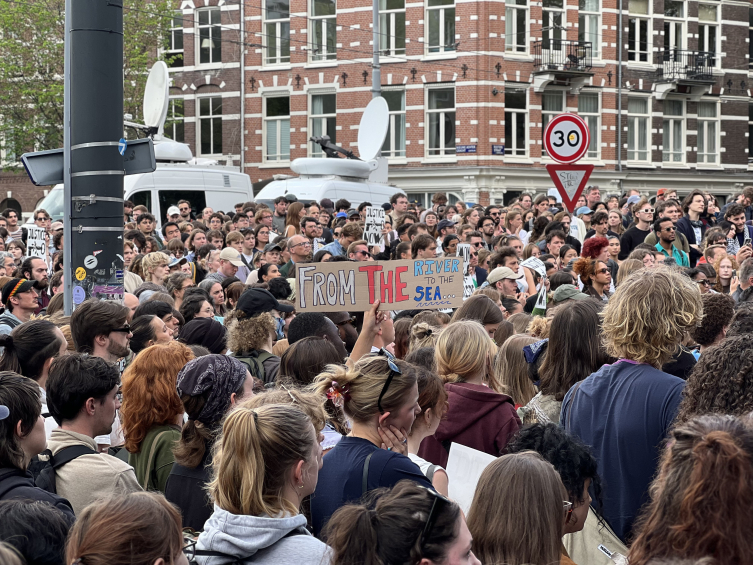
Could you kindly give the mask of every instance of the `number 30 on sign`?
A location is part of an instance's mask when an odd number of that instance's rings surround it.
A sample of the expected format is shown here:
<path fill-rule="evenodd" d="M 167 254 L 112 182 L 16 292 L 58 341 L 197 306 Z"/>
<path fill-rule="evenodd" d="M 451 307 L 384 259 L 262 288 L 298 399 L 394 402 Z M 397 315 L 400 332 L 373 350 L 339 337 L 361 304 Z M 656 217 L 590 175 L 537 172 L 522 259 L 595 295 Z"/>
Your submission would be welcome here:
<path fill-rule="evenodd" d="M 548 156 L 555 161 L 565 164 L 574 163 L 583 157 L 588 149 L 590 142 L 590 136 L 588 127 L 584 120 L 575 114 L 565 113 L 555 116 L 548 124 L 544 133 L 544 145 Z"/>

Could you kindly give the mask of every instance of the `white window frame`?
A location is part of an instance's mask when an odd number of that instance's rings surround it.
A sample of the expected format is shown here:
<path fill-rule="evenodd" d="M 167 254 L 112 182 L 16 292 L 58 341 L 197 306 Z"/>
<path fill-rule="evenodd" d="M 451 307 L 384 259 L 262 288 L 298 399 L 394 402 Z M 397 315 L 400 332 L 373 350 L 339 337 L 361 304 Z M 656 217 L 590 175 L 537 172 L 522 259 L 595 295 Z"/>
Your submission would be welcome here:
<path fill-rule="evenodd" d="M 402 110 L 389 110 L 389 126 L 387 135 L 381 152 L 381 156 L 391 159 L 402 159 L 406 158 L 407 154 L 406 106 L 406 90 L 403 88 L 383 88 L 383 94 L 386 92 L 398 92 L 402 94 Z M 403 150 L 395 149 L 396 135 L 396 123 L 402 118 L 403 124 L 402 130 L 404 135 L 402 142 Z M 390 148 L 385 151 L 385 147 Z"/>
<path fill-rule="evenodd" d="M 688 3 L 684 0 L 677 0 L 683 5 L 683 13 L 682 17 L 676 17 L 664 16 L 664 45 L 665 51 L 674 49 L 683 50 L 687 50 L 687 29 Z M 679 29 L 682 38 L 678 41 L 676 35 Z"/>
<path fill-rule="evenodd" d="M 335 14 L 320 16 L 314 15 L 315 0 L 309 0 L 309 62 L 320 62 L 336 60 L 337 54 L 337 0 L 332 0 L 335 5 Z M 334 33 L 334 39 L 332 46 L 332 51 L 328 51 L 328 32 Z M 321 32 L 322 44 L 318 45 L 315 41 L 317 30 Z"/>
<path fill-rule="evenodd" d="M 685 163 L 686 116 L 687 112 L 686 104 L 684 100 L 674 99 L 668 99 L 664 101 L 664 108 L 662 124 L 662 161 L 664 166 L 669 165 L 680 165 Z M 681 115 L 667 114 L 668 104 L 679 104 L 681 109 Z M 676 138 L 677 135 L 675 129 L 676 125 L 680 125 L 679 142 Z M 673 149 L 675 145 L 679 145 L 679 149 Z"/>
<path fill-rule="evenodd" d="M 629 5 L 628 26 L 629 30 L 628 39 L 628 59 L 629 63 L 652 64 L 651 56 L 653 44 L 651 11 L 653 10 L 653 5 L 651 0 L 642 0 L 646 5 L 646 12 L 630 10 L 630 0 Z M 641 33 L 641 27 L 645 26 L 646 34 L 646 41 L 642 50 L 640 41 Z M 630 42 L 629 35 L 631 31 L 634 38 L 633 49 L 630 48 Z M 632 6 L 636 7 L 639 2 L 635 2 Z"/>
<path fill-rule="evenodd" d="M 182 143 L 185 143 L 185 99 L 181 96 L 176 97 L 170 97 L 169 100 L 168 111 L 164 128 L 165 134 L 171 140 Z M 183 133 L 182 138 L 178 139 L 176 127 L 178 123 L 182 123 Z M 179 100 L 183 107 L 183 115 L 176 114 L 176 104 Z"/>
<path fill-rule="evenodd" d="M 196 66 L 219 65 L 222 61 L 222 37 L 221 16 L 222 14 L 220 6 L 212 6 L 199 9 L 195 11 L 196 39 L 196 47 L 195 52 L 197 55 L 194 62 Z M 201 42 L 202 44 L 201 30 L 209 28 L 210 40 L 216 39 L 217 43 L 213 46 L 209 46 L 210 52 L 210 60 L 207 62 L 201 62 Z M 212 22 L 212 14 L 219 14 L 219 23 L 200 24 L 200 13 L 209 13 L 209 21 Z M 219 52 L 219 60 L 213 60 L 216 52 Z M 211 28 L 216 28 L 217 37 L 215 37 L 215 31 Z"/>
<path fill-rule="evenodd" d="M 309 132 L 310 136 L 315 136 L 315 129 L 314 125 L 316 120 L 322 120 L 321 134 L 330 136 L 332 142 L 336 144 L 337 139 L 337 113 L 330 113 L 314 114 L 314 96 L 325 96 L 330 95 L 335 96 L 335 109 L 337 109 L 337 93 L 333 91 L 315 91 L 309 93 Z M 321 147 L 313 142 L 309 142 L 309 156 L 316 158 L 325 158 L 326 156 Z M 329 131 L 328 126 L 328 119 L 335 118 L 335 131 Z"/>
<path fill-rule="evenodd" d="M 505 15 L 505 50 L 506 54 L 528 55 L 529 51 L 529 15 L 528 0 L 509 0 L 506 2 Z M 523 13 L 523 30 L 519 29 L 518 22 L 518 14 L 521 10 Z"/>
<path fill-rule="evenodd" d="M 698 105 L 697 130 L 698 134 L 697 141 L 697 162 L 699 167 L 706 166 L 718 166 L 720 162 L 720 106 L 717 101 L 700 101 Z M 714 106 L 715 116 L 711 117 L 701 117 L 701 105 Z M 708 147 L 708 140 L 713 140 L 714 147 L 713 152 L 709 152 Z"/>
<path fill-rule="evenodd" d="M 290 154 L 292 147 L 290 141 L 290 122 L 291 118 L 290 111 L 291 98 L 289 92 L 272 94 L 263 97 L 263 125 L 262 154 L 264 163 L 284 164 L 291 162 Z M 283 116 L 268 116 L 267 109 L 268 101 L 275 98 L 288 98 L 289 110 L 287 117 Z M 272 125 L 276 128 L 277 146 L 277 151 L 274 158 L 270 158 L 267 145 L 268 141 L 269 129 Z M 281 146 L 282 134 L 281 136 L 282 124 L 286 120 L 288 123 L 288 153 L 287 158 L 283 157 Z"/>
<path fill-rule="evenodd" d="M 600 41 L 601 29 L 601 0 L 594 0 L 597 4 L 597 10 L 595 11 L 579 8 L 583 2 L 588 2 L 588 0 L 579 0 L 578 33 L 578 41 L 592 42 L 592 57 L 595 59 L 601 59 Z M 592 31 L 585 31 L 590 27 Z"/>
<path fill-rule="evenodd" d="M 528 122 L 529 112 L 529 90 L 521 88 L 511 88 L 508 90 L 519 92 L 523 92 L 525 99 L 525 109 L 513 108 L 508 108 L 505 102 L 505 139 L 505 158 L 515 158 L 524 159 L 529 157 L 529 126 Z M 522 119 L 524 132 L 523 148 L 517 147 L 517 136 L 515 130 L 520 119 Z M 510 134 L 509 139 L 513 142 L 510 148 L 507 143 L 508 131 Z M 522 149 L 522 153 L 518 151 Z"/>
<path fill-rule="evenodd" d="M 425 119 L 426 123 L 425 128 L 426 135 L 425 144 L 425 155 L 427 159 L 456 158 L 457 132 L 457 92 L 454 84 L 442 84 L 425 89 Z M 455 128 L 455 135 L 453 139 L 454 144 L 452 148 L 445 148 L 444 146 L 433 148 L 430 145 L 432 140 L 430 115 L 438 115 L 439 136 L 440 144 L 445 138 L 445 114 L 449 113 L 450 109 L 430 109 L 430 93 L 436 90 L 452 90 L 453 94 L 453 107 L 452 111 L 453 117 L 452 122 Z M 432 154 L 433 150 L 437 152 Z"/>
<path fill-rule="evenodd" d="M 562 3 L 562 7 L 552 6 L 543 6 L 544 2 L 542 2 L 542 22 L 541 27 L 542 41 L 549 41 L 549 46 L 548 50 L 562 50 L 564 44 L 560 41 L 567 39 L 565 31 L 559 27 L 553 28 L 554 24 L 564 27 L 566 24 L 565 0 L 558 0 Z M 559 24 L 554 23 L 555 16 L 559 16 Z M 551 22 L 549 18 L 553 18 Z"/>
<path fill-rule="evenodd" d="M 748 116 L 748 158 L 749 168 L 753 163 L 753 102 L 749 102 L 748 107 L 749 111 Z"/>
<path fill-rule="evenodd" d="M 631 99 L 643 101 L 647 104 L 645 112 L 635 113 L 637 112 L 630 113 L 628 109 L 626 142 L 627 148 L 627 158 L 628 162 L 639 163 L 650 163 L 652 159 L 651 128 L 651 98 L 638 96 L 633 96 L 628 98 L 628 108 Z M 639 137 L 640 129 L 639 124 L 641 121 L 645 122 L 644 132 L 646 137 L 645 142 L 645 150 L 646 156 L 642 159 L 639 154 L 644 151 L 640 149 Z M 632 141 L 633 149 L 629 149 Z"/>
<path fill-rule="evenodd" d="M 196 137 L 197 149 L 197 155 L 207 156 L 208 155 L 223 155 L 224 146 L 222 136 L 222 107 L 221 105 L 219 114 L 213 114 L 211 99 L 220 99 L 222 104 L 223 98 L 216 93 L 212 95 L 201 96 L 196 98 L 196 113 L 197 133 Z M 203 128 L 207 126 L 207 122 L 211 122 L 211 139 L 210 144 L 214 150 L 214 121 L 219 119 L 221 132 L 220 139 L 221 152 L 204 153 L 202 150 L 202 136 Z M 201 110 L 201 100 L 209 100 L 210 115 L 202 115 Z"/>
<path fill-rule="evenodd" d="M 721 3 L 703 2 L 698 5 L 699 12 L 698 33 L 698 51 L 714 53 L 713 62 L 712 66 L 719 68 L 721 65 L 721 27 L 720 23 L 721 9 Z M 715 21 L 700 20 L 700 12 L 703 6 L 713 7 L 715 11 Z M 709 36 L 712 29 L 714 30 L 714 37 L 712 41 Z"/>
<path fill-rule="evenodd" d="M 432 0 L 427 0 L 425 11 L 425 27 L 424 31 L 425 35 L 424 41 L 427 55 L 438 55 L 456 52 L 456 39 L 457 29 L 455 23 L 456 19 L 456 6 L 455 2 L 433 6 L 430 5 Z M 439 45 L 431 45 L 430 39 L 431 35 L 430 29 L 431 23 L 431 12 L 439 12 Z M 451 18 L 452 26 L 452 36 L 448 38 L 445 35 L 445 24 L 448 18 Z"/>
<path fill-rule="evenodd" d="M 566 107 L 565 90 L 550 90 L 542 93 L 541 98 L 541 112 L 542 118 L 541 131 L 542 137 L 550 119 L 551 119 L 557 115 L 564 112 Z M 554 98 L 554 94 L 560 98 L 561 104 L 559 109 L 555 110 L 544 110 L 544 102 L 545 98 Z M 542 144 L 542 157 L 548 158 L 543 142 Z"/>
<path fill-rule="evenodd" d="M 166 52 L 167 57 L 176 57 L 175 61 L 169 66 L 172 68 L 179 68 L 185 66 L 185 61 L 184 50 L 185 46 L 184 21 L 184 17 L 182 11 L 176 11 L 170 23 L 169 31 L 168 48 Z M 177 48 L 175 47 L 177 35 L 180 35 L 181 48 Z M 179 22 L 179 26 L 175 24 Z"/>
<path fill-rule="evenodd" d="M 405 56 L 406 52 L 406 15 L 405 0 L 401 0 L 404 7 L 387 9 L 387 0 L 379 0 L 380 32 L 380 49 L 381 55 L 386 57 Z M 397 47 L 397 40 L 400 24 L 398 21 L 402 13 L 402 29 L 403 47 Z"/>
<path fill-rule="evenodd" d="M 262 64 L 266 67 L 271 66 L 290 65 L 290 2 L 288 1 L 288 18 L 268 18 L 270 10 L 267 5 L 273 0 L 265 0 L 263 13 L 262 32 L 262 37 L 263 53 Z M 285 37 L 284 30 L 287 29 L 287 40 L 288 52 L 287 56 L 282 54 Z M 270 57 L 270 47 L 273 42 L 276 56 Z M 273 32 L 268 29 L 269 26 L 274 26 Z"/>
<path fill-rule="evenodd" d="M 749 35 L 748 33 L 749 41 L 749 72 L 753 71 L 753 5 L 749 9 Z"/>
<path fill-rule="evenodd" d="M 586 122 L 589 128 L 590 142 L 589 148 L 584 157 L 585 160 L 599 160 L 601 155 L 600 151 L 601 147 L 600 141 L 602 101 L 601 93 L 597 91 L 582 90 L 579 94 L 578 99 L 578 113 Z M 590 112 L 580 109 L 580 97 L 585 95 L 596 97 L 597 103 L 597 108 L 595 112 Z M 596 149 L 591 149 L 592 146 Z"/>

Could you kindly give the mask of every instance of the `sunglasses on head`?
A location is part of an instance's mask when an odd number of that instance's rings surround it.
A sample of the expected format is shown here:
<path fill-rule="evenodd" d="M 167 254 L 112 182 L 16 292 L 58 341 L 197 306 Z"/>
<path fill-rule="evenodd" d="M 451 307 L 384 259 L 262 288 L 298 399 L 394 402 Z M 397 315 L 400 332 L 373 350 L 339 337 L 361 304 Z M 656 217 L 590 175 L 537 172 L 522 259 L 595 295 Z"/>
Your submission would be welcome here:
<path fill-rule="evenodd" d="M 395 375 L 402 375 L 401 371 L 395 362 L 394 357 L 390 352 L 383 348 L 381 348 L 378 354 L 386 358 L 390 372 L 378 398 L 378 407 L 380 414 L 384 414 L 384 411 L 381 405 L 381 401 L 388 389 Z"/>
<path fill-rule="evenodd" d="M 419 488 L 423 489 L 433 497 L 432 505 L 428 515 L 427 520 L 421 535 L 419 546 L 423 548 L 431 532 L 440 513 L 447 505 L 451 504 L 451 501 L 447 498 L 433 490 L 423 486 L 419 485 Z"/>

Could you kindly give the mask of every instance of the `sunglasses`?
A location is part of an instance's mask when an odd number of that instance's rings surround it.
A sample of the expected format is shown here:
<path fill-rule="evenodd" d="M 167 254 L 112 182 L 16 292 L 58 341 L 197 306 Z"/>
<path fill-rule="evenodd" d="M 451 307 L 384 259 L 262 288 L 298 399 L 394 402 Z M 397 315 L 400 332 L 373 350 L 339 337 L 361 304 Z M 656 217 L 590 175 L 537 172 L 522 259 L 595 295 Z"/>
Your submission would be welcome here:
<path fill-rule="evenodd" d="M 677 228 L 673 226 L 672 227 L 668 227 L 663 229 L 663 231 L 672 232 L 676 231 Z"/>
<path fill-rule="evenodd" d="M 697 280 L 695 281 L 696 283 L 704 286 L 709 287 L 711 286 L 711 282 L 709 280 L 703 279 L 705 280 Z"/>
<path fill-rule="evenodd" d="M 378 407 L 380 414 L 384 414 L 381 404 L 381 400 L 387 391 L 395 375 L 402 375 L 401 371 L 395 362 L 394 357 L 391 353 L 383 348 L 380 348 L 378 355 L 386 357 L 387 362 L 390 372 L 378 398 Z"/>
<path fill-rule="evenodd" d="M 610 271 L 609 270 L 608 268 L 604 268 L 597 271 L 595 272 L 598 274 L 606 274 Z"/>
<path fill-rule="evenodd" d="M 483 246 L 483 243 L 481 242 L 474 242 L 476 243 L 471 243 L 472 246 L 476 248 Z"/>
<path fill-rule="evenodd" d="M 653 209 L 655 208 L 650 208 L 642 210 L 641 209 L 640 213 L 649 213 L 653 214 L 655 210 Z"/>
<path fill-rule="evenodd" d="M 439 514 L 445 506 L 451 504 L 451 501 L 447 498 L 433 490 L 419 485 L 419 487 L 429 493 L 433 498 L 432 505 L 425 525 L 421 535 L 419 547 L 423 547 L 433 528 Z"/>
<path fill-rule="evenodd" d="M 129 324 L 126 324 L 122 327 L 111 330 L 111 332 L 127 333 L 131 333 L 131 328 Z"/>

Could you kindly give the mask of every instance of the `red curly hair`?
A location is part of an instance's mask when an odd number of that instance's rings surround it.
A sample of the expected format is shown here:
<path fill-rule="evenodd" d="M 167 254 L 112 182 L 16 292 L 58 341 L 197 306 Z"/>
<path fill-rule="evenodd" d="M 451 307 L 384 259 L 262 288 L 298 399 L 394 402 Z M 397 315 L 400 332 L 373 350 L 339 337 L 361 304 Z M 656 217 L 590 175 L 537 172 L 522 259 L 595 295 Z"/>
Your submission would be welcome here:
<path fill-rule="evenodd" d="M 185 411 L 176 389 L 178 372 L 195 356 L 186 345 L 174 341 L 163 345 L 153 345 L 140 352 L 123 374 L 122 385 L 123 400 L 120 412 L 120 417 L 125 437 L 125 446 L 128 452 L 133 453 L 139 452 L 141 444 L 151 427 L 174 423 L 177 417 Z"/>
<path fill-rule="evenodd" d="M 750 510 L 753 503 L 753 433 L 743 420 L 733 416 L 719 415 L 708 415 L 695 418 L 674 429 L 664 453 L 659 473 L 650 490 L 652 499 L 636 523 L 634 530 L 637 534 L 628 554 L 629 565 L 646 565 L 654 560 L 674 558 L 693 561 L 708 557 L 720 564 L 736 564 L 749 563 L 753 552 L 753 538 L 750 534 Z"/>
<path fill-rule="evenodd" d="M 599 256 L 603 249 L 609 245 L 608 239 L 604 237 L 595 236 L 585 240 L 582 247 L 581 256 L 585 258 L 594 259 Z"/>

